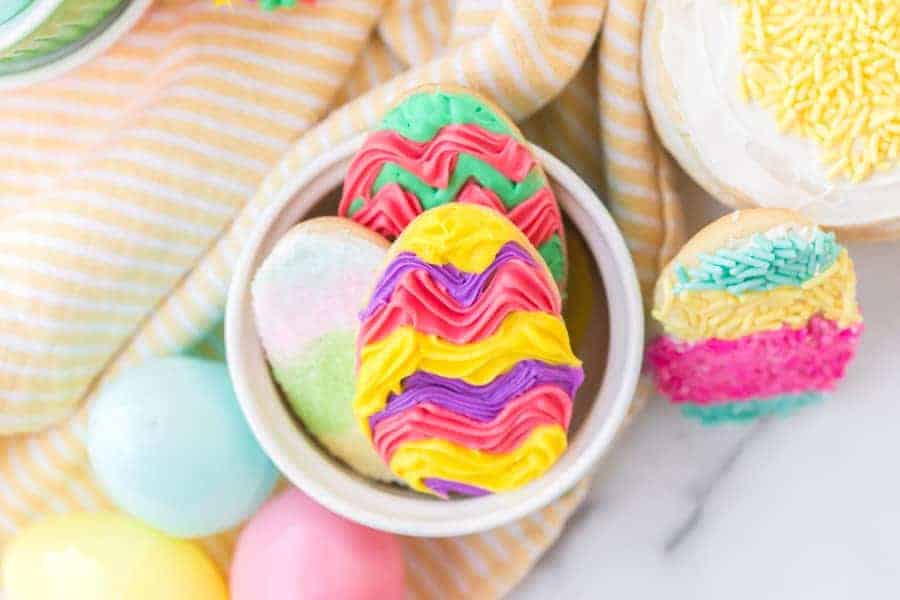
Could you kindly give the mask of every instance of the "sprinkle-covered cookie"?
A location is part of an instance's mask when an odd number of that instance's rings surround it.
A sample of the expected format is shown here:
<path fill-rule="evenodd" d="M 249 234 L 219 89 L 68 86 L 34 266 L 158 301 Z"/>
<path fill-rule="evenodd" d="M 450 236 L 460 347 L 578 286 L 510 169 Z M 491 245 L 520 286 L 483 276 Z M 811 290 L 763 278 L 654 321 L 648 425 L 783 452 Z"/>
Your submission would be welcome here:
<path fill-rule="evenodd" d="M 564 452 L 573 399 L 583 379 L 581 363 L 573 353 L 561 312 L 560 293 L 540 255 L 511 221 L 489 208 L 454 202 L 425 212 L 409 224 L 391 248 L 388 259 L 362 312 L 358 348 L 358 375 L 354 411 L 362 427 L 391 471 L 417 490 L 445 496 L 449 493 L 476 495 L 515 489 L 543 474 Z"/>
<path fill-rule="evenodd" d="M 856 299 L 856 279 L 851 259 L 832 234 L 824 232 L 793 211 L 772 208 L 733 212 L 700 231 L 664 270 L 657 282 L 653 315 L 662 325 L 665 333 L 650 346 L 647 356 L 659 389 L 688 416 L 707 423 L 750 419 L 767 414 L 785 413 L 818 400 L 823 392 L 834 388 L 853 356 L 862 330 L 862 319 Z"/>
<path fill-rule="evenodd" d="M 507 216 L 525 235 L 536 248 L 558 284 L 563 285 L 567 270 L 564 229 L 558 204 L 545 174 L 520 131 L 496 105 L 471 91 L 452 87 L 425 86 L 414 90 L 385 115 L 376 130 L 371 133 L 349 167 L 339 208 L 340 215 L 349 217 L 391 240 L 395 239 L 412 220 L 424 211 L 452 202 L 470 203 L 490 207 Z"/>
<path fill-rule="evenodd" d="M 347 219 L 324 217 L 302 222 L 283 236 L 256 273 L 252 286 L 254 316 L 261 340 L 274 376 L 292 409 L 307 429 L 326 449 L 361 473 L 377 479 L 388 480 L 392 477 L 358 427 L 351 408 L 355 382 L 355 342 L 359 325 L 357 317 L 360 299 L 366 295 L 387 254 L 388 244 L 380 237 Z"/>

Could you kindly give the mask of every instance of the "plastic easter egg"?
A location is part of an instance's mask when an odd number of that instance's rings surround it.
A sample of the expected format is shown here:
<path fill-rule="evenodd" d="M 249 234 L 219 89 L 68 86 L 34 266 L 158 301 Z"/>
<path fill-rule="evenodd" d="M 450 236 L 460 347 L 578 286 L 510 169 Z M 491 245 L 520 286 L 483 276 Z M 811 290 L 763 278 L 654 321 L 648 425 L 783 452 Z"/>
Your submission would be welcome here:
<path fill-rule="evenodd" d="M 241 413 L 225 366 L 221 363 L 186 357 L 171 357 L 152 360 L 124 373 L 103 390 L 90 410 L 88 430 L 88 451 L 96 477 L 117 505 L 124 511 L 169 534 L 181 537 L 205 536 L 233 527 L 249 517 L 269 495 L 277 479 L 277 472 L 254 438 Z"/>
<path fill-rule="evenodd" d="M 3 586 L 7 600 L 177 600 L 227 600 L 227 593 L 223 579 L 210 559 L 195 543 L 171 538 L 144 525 L 128 516 L 110 513 L 78 513 L 47 518 L 33 524 L 18 535 L 5 550 L 3 565 Z"/>
<path fill-rule="evenodd" d="M 328 511 L 294 488 L 280 494 L 266 504 L 244 529 L 238 541 L 231 568 L 230 589 L 232 600 L 292 600 L 298 598 L 309 600 L 331 599 L 354 600 L 402 600 L 405 596 L 404 564 L 399 540 L 391 534 L 371 529 L 347 520 Z"/>

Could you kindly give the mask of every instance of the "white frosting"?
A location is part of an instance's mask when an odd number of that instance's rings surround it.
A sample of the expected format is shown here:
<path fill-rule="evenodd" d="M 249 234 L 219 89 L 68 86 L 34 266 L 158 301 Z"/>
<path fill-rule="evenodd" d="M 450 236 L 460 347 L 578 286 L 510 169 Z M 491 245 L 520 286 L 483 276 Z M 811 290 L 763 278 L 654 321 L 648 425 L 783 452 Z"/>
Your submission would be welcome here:
<path fill-rule="evenodd" d="M 678 128 L 676 133 L 661 131 L 664 140 L 682 164 L 698 178 L 697 166 L 713 175 L 716 181 L 706 183 L 714 187 L 727 187 L 751 199 L 756 205 L 799 210 L 821 225 L 841 226 L 867 224 L 900 217 L 900 168 L 878 173 L 857 184 L 841 178 L 830 180 L 826 177 L 827 166 L 820 160 L 822 149 L 814 142 L 798 135 L 778 133 L 773 115 L 766 109 L 741 99 L 738 94 L 738 80 L 741 70 L 739 51 L 739 18 L 734 0 L 656 0 L 650 8 L 658 26 L 647 31 L 659 34 L 659 39 L 646 39 L 644 63 L 649 102 L 659 129 Z M 675 98 L 661 97 L 660 74 L 670 81 L 675 93 Z M 676 125 L 676 114 L 683 122 Z M 712 189 L 717 194 L 728 192 Z"/>
<path fill-rule="evenodd" d="M 808 243 L 812 241 L 818 228 L 803 225 L 791 224 L 780 224 L 760 233 L 762 236 L 769 240 L 781 239 L 785 237 L 790 233 Z M 751 245 L 755 246 L 754 236 L 738 238 L 729 237 L 726 243 L 727 248 L 734 250 L 742 249 Z"/>

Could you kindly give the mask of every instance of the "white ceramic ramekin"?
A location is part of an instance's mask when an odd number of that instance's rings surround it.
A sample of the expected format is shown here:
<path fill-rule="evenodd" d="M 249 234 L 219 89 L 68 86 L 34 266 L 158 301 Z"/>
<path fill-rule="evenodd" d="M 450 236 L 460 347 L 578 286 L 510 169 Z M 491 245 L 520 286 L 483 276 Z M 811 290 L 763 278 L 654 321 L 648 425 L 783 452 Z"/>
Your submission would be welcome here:
<path fill-rule="evenodd" d="M 81 41 L 48 56 L 46 61 L 42 61 L 31 68 L 18 72 L 0 75 L 0 91 L 13 90 L 57 77 L 79 66 L 101 54 L 132 28 L 150 7 L 154 0 L 124 0 L 125 4 L 103 28 L 87 36 Z M 35 0 L 31 5 L 9 22 L 0 27 L 0 49 L 11 46 L 29 34 L 48 18 L 63 0 Z"/>
<path fill-rule="evenodd" d="M 256 437 L 283 474 L 294 484 L 333 512 L 377 529 L 415 536 L 452 536 L 481 531 L 503 525 L 544 506 L 571 489 L 610 447 L 629 409 L 641 366 L 643 342 L 643 313 L 634 268 L 620 232 L 596 195 L 564 164 L 540 148 L 534 148 L 556 192 L 568 221 L 567 235 L 577 237 L 587 249 L 579 267 L 572 256 L 568 303 L 582 302 L 586 308 L 578 318 L 567 319 L 573 330 L 574 350 L 585 363 L 586 380 L 576 399 L 568 450 L 546 475 L 516 491 L 477 498 L 442 500 L 363 478 L 328 455 L 305 433 L 301 424 L 293 417 L 270 374 L 258 336 L 251 308 L 251 285 L 253 274 L 279 238 L 292 226 L 304 218 L 336 213 L 337 200 L 349 161 L 364 140 L 361 136 L 324 154 L 300 172 L 271 199 L 271 203 L 240 255 L 228 297 L 225 326 L 228 364 L 240 404 Z M 571 279 L 576 277 L 589 278 L 579 285 Z"/>

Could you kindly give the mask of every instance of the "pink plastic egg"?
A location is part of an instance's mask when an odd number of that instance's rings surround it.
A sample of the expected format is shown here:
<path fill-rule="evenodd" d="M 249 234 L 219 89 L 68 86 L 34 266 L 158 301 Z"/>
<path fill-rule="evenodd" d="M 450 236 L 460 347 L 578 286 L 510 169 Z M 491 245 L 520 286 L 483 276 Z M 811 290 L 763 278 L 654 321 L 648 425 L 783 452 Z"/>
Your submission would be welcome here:
<path fill-rule="evenodd" d="M 405 596 L 404 564 L 400 542 L 392 534 L 377 531 L 342 518 L 328 511 L 298 490 L 291 488 L 267 502 L 251 520 L 240 535 L 231 568 L 230 587 L 232 600 L 311 600 L 340 598 L 344 600 L 402 600 Z"/>

